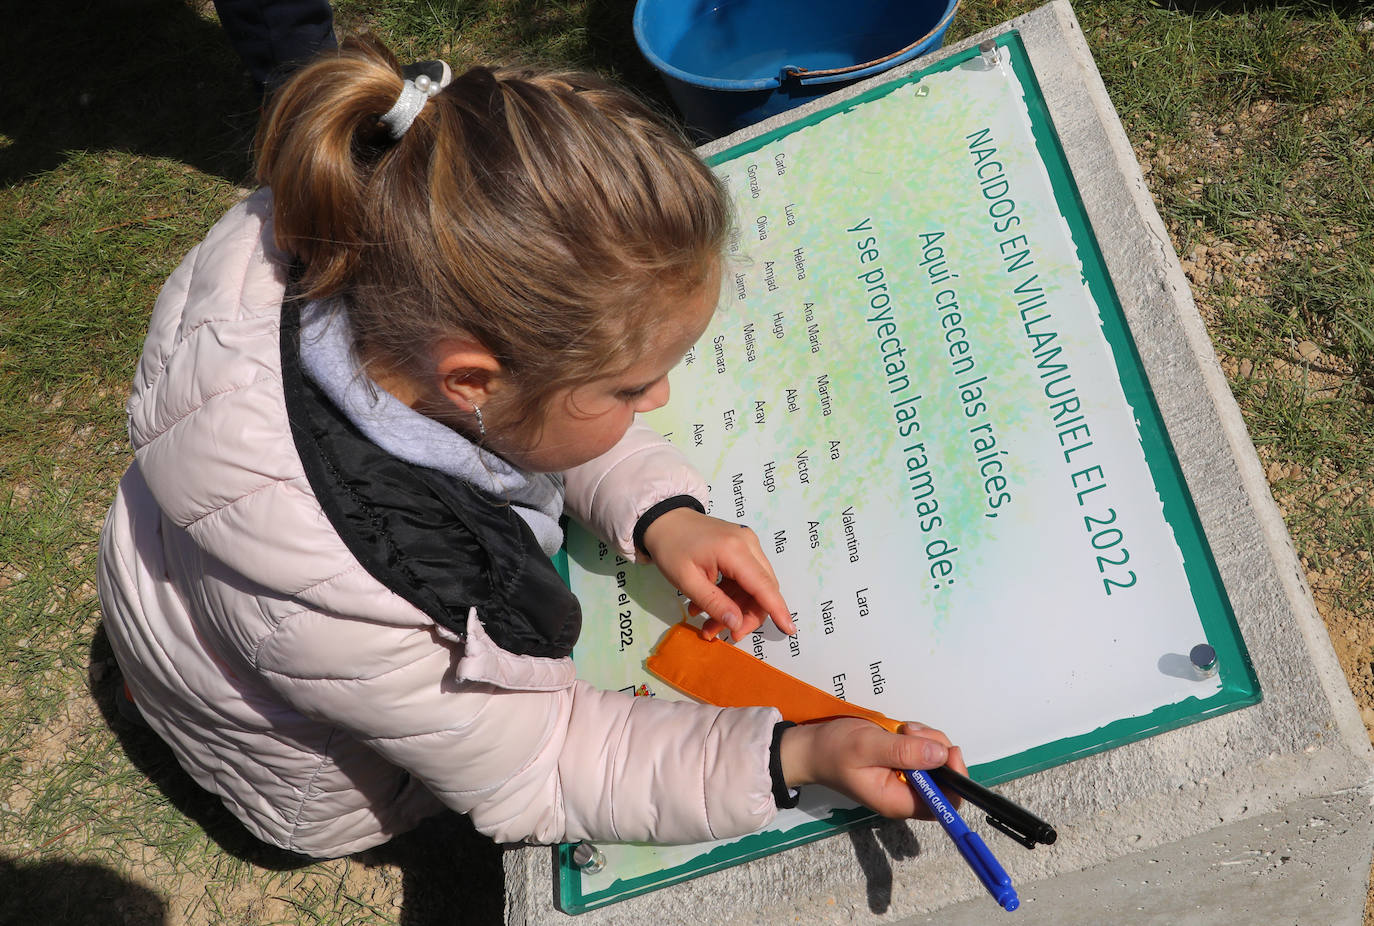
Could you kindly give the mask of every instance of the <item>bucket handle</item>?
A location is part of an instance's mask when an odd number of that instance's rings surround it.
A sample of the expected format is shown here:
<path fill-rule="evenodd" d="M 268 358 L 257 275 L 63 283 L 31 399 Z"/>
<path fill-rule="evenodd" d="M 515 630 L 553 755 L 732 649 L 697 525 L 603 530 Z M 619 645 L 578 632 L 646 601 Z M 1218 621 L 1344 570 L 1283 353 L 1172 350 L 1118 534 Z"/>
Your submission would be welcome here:
<path fill-rule="evenodd" d="M 853 72 L 874 67 L 900 57 L 928 40 L 947 26 L 955 13 L 959 3 L 953 3 L 942 19 L 927 33 L 901 49 L 884 57 L 843 67 L 814 70 L 799 66 L 787 65 L 782 68 L 780 76 L 782 80 L 799 80 L 803 83 L 823 83 Z"/>

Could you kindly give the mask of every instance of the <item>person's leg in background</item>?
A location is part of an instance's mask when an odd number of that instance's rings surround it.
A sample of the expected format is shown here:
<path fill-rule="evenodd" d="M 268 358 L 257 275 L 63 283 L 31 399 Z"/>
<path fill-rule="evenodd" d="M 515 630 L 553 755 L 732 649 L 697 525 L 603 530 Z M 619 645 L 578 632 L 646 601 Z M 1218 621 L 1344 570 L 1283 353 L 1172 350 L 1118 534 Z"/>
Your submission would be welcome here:
<path fill-rule="evenodd" d="M 216 12 L 231 44 L 246 66 L 259 93 L 269 93 L 298 66 L 320 51 L 337 47 L 333 26 L 333 13 L 329 0 L 213 0 Z"/>

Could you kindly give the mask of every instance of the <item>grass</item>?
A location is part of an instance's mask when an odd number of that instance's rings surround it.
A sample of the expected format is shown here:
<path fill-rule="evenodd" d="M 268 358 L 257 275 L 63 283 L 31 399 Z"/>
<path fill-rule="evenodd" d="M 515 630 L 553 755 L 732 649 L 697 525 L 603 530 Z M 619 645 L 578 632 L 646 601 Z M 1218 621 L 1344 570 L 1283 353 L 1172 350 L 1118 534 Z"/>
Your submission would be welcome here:
<path fill-rule="evenodd" d="M 96 534 L 128 453 L 121 411 L 153 299 L 166 275 L 240 191 L 256 103 L 205 2 L 114 0 L 102 5 L 32 9 L 0 35 L 9 75 L 0 108 L 0 654 L 0 923 L 425 923 L 465 910 L 468 923 L 496 917 L 494 907 L 476 912 L 443 864 L 472 839 L 458 824 L 437 825 L 364 856 L 309 865 L 259 845 L 181 773 L 164 748 L 114 715 L 110 650 L 101 633 L 93 580 Z M 1178 251 L 1359 703 L 1374 724 L 1374 590 L 1369 553 L 1374 543 L 1374 27 L 1369 3 L 1156 5 L 1138 0 L 1083 0 L 1074 8 Z M 455 62 L 531 60 L 596 69 L 631 83 L 668 105 L 660 83 L 632 45 L 630 0 L 337 0 L 340 29 L 371 27 L 405 59 L 441 55 Z M 949 41 L 1033 8 L 1029 0 L 987 0 L 961 8 Z M 53 81 L 56 60 L 80 60 L 81 70 Z"/>

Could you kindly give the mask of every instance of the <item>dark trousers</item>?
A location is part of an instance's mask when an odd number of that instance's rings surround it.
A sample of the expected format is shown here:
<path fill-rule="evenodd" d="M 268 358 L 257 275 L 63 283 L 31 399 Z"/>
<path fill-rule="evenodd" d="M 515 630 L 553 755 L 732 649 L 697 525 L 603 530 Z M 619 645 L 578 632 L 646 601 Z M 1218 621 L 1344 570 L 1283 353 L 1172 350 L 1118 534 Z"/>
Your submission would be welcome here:
<path fill-rule="evenodd" d="M 232 45 L 243 61 L 258 89 L 269 93 L 298 66 L 320 51 L 336 48 L 336 41 L 333 31 L 333 15 L 329 0 L 213 0 L 216 11 Z"/>

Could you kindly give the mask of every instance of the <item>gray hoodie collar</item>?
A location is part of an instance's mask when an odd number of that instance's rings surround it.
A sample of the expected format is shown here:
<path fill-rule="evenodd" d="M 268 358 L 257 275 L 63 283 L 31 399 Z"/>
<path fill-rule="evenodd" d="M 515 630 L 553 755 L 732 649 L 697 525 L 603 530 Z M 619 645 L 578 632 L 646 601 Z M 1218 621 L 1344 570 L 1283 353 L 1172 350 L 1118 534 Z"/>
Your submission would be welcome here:
<path fill-rule="evenodd" d="M 531 528 L 545 553 L 552 556 L 564 541 L 558 521 L 563 509 L 564 491 L 561 475 L 528 473 L 476 445 L 457 432 L 405 405 L 369 379 L 355 356 L 347 313 L 336 301 L 313 301 L 302 308 L 300 356 L 305 373 L 368 439 L 387 452 L 410 463 L 432 468 L 508 500 Z"/>

